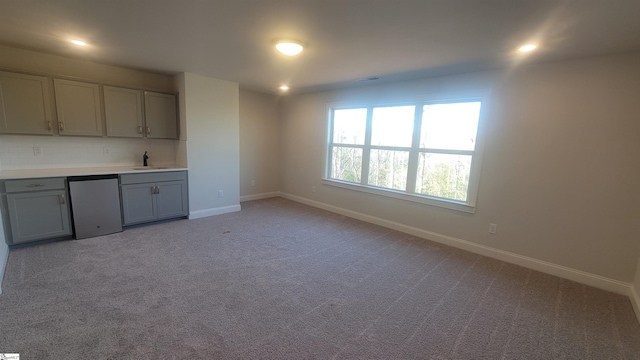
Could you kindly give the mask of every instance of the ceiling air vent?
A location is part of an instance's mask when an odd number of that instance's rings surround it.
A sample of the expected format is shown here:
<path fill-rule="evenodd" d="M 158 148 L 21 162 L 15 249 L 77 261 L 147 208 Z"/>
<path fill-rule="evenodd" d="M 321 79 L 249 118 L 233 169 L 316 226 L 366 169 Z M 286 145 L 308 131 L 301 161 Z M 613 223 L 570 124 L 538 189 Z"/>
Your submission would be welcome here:
<path fill-rule="evenodd" d="M 356 80 L 356 81 L 360 82 L 364 82 L 375 81 L 382 79 L 379 77 L 373 76 L 371 77 L 361 78 Z"/>

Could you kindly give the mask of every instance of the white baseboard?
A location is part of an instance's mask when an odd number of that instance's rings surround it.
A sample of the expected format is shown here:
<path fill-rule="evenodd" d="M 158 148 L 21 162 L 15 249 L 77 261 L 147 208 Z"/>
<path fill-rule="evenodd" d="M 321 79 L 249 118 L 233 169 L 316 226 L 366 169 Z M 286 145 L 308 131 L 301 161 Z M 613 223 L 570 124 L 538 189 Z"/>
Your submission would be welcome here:
<path fill-rule="evenodd" d="M 267 198 L 276 197 L 280 195 L 280 193 L 276 191 L 277 192 L 271 192 L 258 194 L 250 195 L 240 196 L 240 202 L 258 200 Z"/>
<path fill-rule="evenodd" d="M 190 212 L 189 219 L 197 219 L 212 216 L 224 214 L 234 212 L 241 211 L 241 204 L 236 204 L 238 205 L 233 205 L 214 208 L 194 211 Z"/>
<path fill-rule="evenodd" d="M 640 297 L 638 291 L 640 290 L 635 288 L 637 287 L 633 286 L 630 286 L 630 294 L 629 296 L 634 310 L 639 322 L 640 322 Z"/>
<path fill-rule="evenodd" d="M 4 244 L 4 239 L 0 239 L 3 243 L 0 243 L 0 247 L 2 247 L 2 249 L 0 252 L 0 296 L 2 293 L 2 285 L 5 271 L 8 260 L 9 250 L 8 245 Z"/>
<path fill-rule="evenodd" d="M 630 296 L 630 292 L 631 284 L 594 274 L 545 261 L 517 254 L 496 249 L 496 259 L 514 264 L 577 282 L 608 291 L 628 296 Z"/>
<path fill-rule="evenodd" d="M 472 242 L 425 230 L 346 209 L 334 206 L 286 193 L 281 192 L 279 196 L 298 202 L 360 220 L 378 225 L 461 249 L 507 262 L 591 286 L 631 297 L 632 287 L 627 283 L 582 271 L 521 255 L 478 244 Z M 638 303 L 636 294 L 636 302 Z"/>

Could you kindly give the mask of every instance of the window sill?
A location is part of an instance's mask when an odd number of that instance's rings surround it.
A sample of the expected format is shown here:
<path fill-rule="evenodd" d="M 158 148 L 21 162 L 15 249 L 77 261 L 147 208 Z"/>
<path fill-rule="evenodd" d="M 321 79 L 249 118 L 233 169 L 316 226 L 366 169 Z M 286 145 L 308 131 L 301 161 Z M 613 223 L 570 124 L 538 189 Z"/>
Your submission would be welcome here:
<path fill-rule="evenodd" d="M 424 196 L 416 194 L 409 194 L 404 192 L 381 188 L 377 187 L 358 184 L 332 179 L 322 178 L 322 184 L 341 188 L 363 192 L 397 199 L 419 203 L 468 213 L 475 213 L 475 206 L 469 205 L 465 203 L 456 201 Z"/>

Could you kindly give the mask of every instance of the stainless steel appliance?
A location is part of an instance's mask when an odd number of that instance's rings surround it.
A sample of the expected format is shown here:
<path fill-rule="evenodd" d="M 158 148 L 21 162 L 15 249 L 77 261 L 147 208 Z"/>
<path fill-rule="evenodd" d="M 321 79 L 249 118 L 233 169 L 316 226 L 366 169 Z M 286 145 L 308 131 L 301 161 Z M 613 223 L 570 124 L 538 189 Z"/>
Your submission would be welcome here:
<path fill-rule="evenodd" d="M 72 215 L 74 227 L 75 239 L 81 239 L 88 238 L 122 231 L 122 223 L 120 199 L 118 183 L 118 175 L 74 176 L 68 178 Z"/>

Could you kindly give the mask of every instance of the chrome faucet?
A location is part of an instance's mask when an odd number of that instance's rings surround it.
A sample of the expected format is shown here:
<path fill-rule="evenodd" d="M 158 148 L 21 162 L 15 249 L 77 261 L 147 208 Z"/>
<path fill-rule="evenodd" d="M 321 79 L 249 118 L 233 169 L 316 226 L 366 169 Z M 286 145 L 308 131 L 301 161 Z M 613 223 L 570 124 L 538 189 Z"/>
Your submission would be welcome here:
<path fill-rule="evenodd" d="M 149 156 L 148 157 L 147 152 L 146 150 L 143 156 L 143 166 L 148 166 L 148 162 Z"/>

